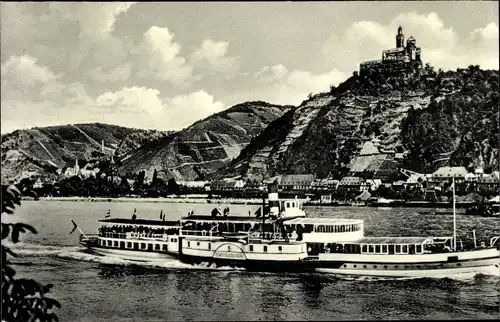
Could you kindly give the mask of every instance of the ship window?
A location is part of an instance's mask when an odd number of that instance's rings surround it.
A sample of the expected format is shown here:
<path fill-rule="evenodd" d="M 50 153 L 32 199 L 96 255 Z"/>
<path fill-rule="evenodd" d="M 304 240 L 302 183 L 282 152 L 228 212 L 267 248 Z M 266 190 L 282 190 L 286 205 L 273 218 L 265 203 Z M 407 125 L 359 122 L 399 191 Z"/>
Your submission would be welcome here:
<path fill-rule="evenodd" d="M 376 269 L 377 267 L 377 265 L 374 265 L 373 268 Z"/>
<path fill-rule="evenodd" d="M 365 253 L 367 252 L 368 246 L 366 245 L 362 245 L 362 252 Z"/>
<path fill-rule="evenodd" d="M 114 241 L 114 245 L 112 246 L 117 247 L 118 247 L 118 241 Z"/>
<path fill-rule="evenodd" d="M 288 201 L 286 204 L 286 208 L 290 208 L 290 204 Z"/>
<path fill-rule="evenodd" d="M 263 246 L 263 251 L 266 252 L 267 252 L 267 246 Z"/>
<path fill-rule="evenodd" d="M 125 242 L 120 242 L 120 248 L 123 248 L 121 249 L 125 248 Z"/>
<path fill-rule="evenodd" d="M 365 265 L 363 265 L 363 268 L 367 268 L 367 266 Z"/>
<path fill-rule="evenodd" d="M 162 250 L 165 251 L 169 250 L 168 249 L 168 245 L 167 244 L 163 244 L 162 246 Z"/>
<path fill-rule="evenodd" d="M 384 265 L 384 269 L 387 269 L 389 267 L 386 265 Z"/>
<path fill-rule="evenodd" d="M 374 245 L 369 245 L 369 253 L 374 253 Z"/>
<path fill-rule="evenodd" d="M 282 246 L 278 246 L 278 251 L 282 252 L 280 251 L 282 251 Z"/>
<path fill-rule="evenodd" d="M 401 253 L 401 245 L 396 245 L 395 248 L 395 253 Z"/>
<path fill-rule="evenodd" d="M 403 245 L 402 250 L 403 253 L 407 253 L 408 251 L 408 246 L 407 245 Z"/>
<path fill-rule="evenodd" d="M 422 251 L 422 245 L 416 245 L 416 253 L 421 253 Z"/>
<path fill-rule="evenodd" d="M 139 243 L 134 243 L 134 249 L 139 249 Z"/>
<path fill-rule="evenodd" d="M 132 243 L 131 242 L 127 242 L 127 248 L 132 248 Z"/>
<path fill-rule="evenodd" d="M 108 246 L 112 246 L 112 242 L 109 240 L 108 239 L 107 244 Z"/>
<path fill-rule="evenodd" d="M 229 250 L 227 251 L 231 251 L 231 246 L 228 245 L 227 249 Z"/>
<path fill-rule="evenodd" d="M 354 268 L 358 267 L 356 266 L 358 265 L 353 265 Z"/>
<path fill-rule="evenodd" d="M 146 244 L 145 243 L 141 243 L 141 249 L 145 249 L 146 248 Z"/>
<path fill-rule="evenodd" d="M 379 245 L 375 245 L 375 253 L 380 253 L 381 251 L 381 246 Z"/>
<path fill-rule="evenodd" d="M 188 240 L 187 245 L 187 247 L 190 247 L 190 242 Z"/>
<path fill-rule="evenodd" d="M 209 241 L 208 246 L 208 250 L 211 250 L 211 244 Z"/>
<path fill-rule="evenodd" d="M 250 251 L 253 251 L 254 249 L 253 245 L 250 245 L 249 248 Z"/>
<path fill-rule="evenodd" d="M 172 242 L 174 242 L 174 239 L 172 238 L 169 240 Z"/>
<path fill-rule="evenodd" d="M 200 246 L 200 242 L 197 242 L 197 246 Z"/>
<path fill-rule="evenodd" d="M 382 253 L 387 253 L 388 251 L 388 246 L 386 245 L 382 245 Z"/>
<path fill-rule="evenodd" d="M 160 250 L 160 244 L 155 244 L 155 250 Z"/>
<path fill-rule="evenodd" d="M 394 269 L 398 269 L 398 265 L 396 265 L 395 264 Z"/>

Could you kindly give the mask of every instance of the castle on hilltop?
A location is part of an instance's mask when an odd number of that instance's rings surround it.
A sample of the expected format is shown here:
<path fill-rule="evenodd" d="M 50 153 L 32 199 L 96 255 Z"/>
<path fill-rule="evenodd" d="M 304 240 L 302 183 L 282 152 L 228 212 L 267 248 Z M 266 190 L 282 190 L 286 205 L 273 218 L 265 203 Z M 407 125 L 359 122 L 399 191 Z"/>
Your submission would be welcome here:
<path fill-rule="evenodd" d="M 369 70 L 378 71 L 399 71 L 411 69 L 419 69 L 422 67 L 421 56 L 421 51 L 420 47 L 416 47 L 416 41 L 411 35 L 407 40 L 405 47 L 404 42 L 405 38 L 401 26 L 399 26 L 397 35 L 396 36 L 396 48 L 388 49 L 382 51 L 382 59 L 363 61 L 360 65 L 360 75 L 366 74 Z"/>

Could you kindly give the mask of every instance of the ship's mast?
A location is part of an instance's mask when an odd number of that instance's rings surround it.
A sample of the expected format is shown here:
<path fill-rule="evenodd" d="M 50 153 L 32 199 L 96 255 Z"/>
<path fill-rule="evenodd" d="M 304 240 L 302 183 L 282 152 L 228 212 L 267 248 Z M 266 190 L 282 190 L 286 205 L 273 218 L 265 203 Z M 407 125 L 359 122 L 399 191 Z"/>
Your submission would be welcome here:
<path fill-rule="evenodd" d="M 453 250 L 456 251 L 456 218 L 455 199 L 455 181 L 453 176 L 452 180 L 453 198 Z"/>

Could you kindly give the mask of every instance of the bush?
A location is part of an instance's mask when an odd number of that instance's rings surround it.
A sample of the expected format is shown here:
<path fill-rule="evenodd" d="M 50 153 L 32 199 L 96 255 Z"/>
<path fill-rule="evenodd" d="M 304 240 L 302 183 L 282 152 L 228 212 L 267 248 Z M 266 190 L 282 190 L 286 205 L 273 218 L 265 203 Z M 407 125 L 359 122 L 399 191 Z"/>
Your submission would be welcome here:
<path fill-rule="evenodd" d="M 36 229 L 29 225 L 22 223 L 4 223 L 4 218 L 2 218 L 1 230 L 2 236 L 1 254 L 2 266 L 2 320 L 9 321 L 58 321 L 56 314 L 52 312 L 54 306 L 60 308 L 60 303 L 56 300 L 44 296 L 51 290 L 52 284 L 43 285 L 32 279 L 15 279 L 16 272 L 10 265 L 8 255 L 14 257 L 18 256 L 14 252 L 4 245 L 4 241 L 10 236 L 13 243 L 19 242 L 19 234 L 28 231 L 34 234 L 37 233 Z M 2 186 L 2 215 L 10 215 L 14 213 L 16 205 L 21 206 L 21 195 L 37 197 L 29 185 L 22 182 L 16 186 L 14 185 L 9 186 L 5 185 Z"/>

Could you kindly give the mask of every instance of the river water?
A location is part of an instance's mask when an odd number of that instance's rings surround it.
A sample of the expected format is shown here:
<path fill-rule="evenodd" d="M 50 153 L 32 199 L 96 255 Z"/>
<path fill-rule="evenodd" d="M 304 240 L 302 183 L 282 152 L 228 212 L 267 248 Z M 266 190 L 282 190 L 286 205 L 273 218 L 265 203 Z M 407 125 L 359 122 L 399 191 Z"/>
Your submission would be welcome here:
<path fill-rule="evenodd" d="M 158 219 L 161 209 L 167 216 L 167 220 L 179 219 L 193 209 L 197 213 L 209 213 L 213 205 L 197 204 L 110 202 L 39 201 L 24 201 L 14 216 L 5 216 L 11 221 L 21 221 L 31 224 L 40 232 L 36 235 L 24 234 L 20 243 L 10 246 L 21 256 L 14 260 L 18 277 L 34 278 L 40 282 L 55 284 L 50 295 L 61 302 L 62 308 L 56 311 L 61 321 L 131 321 L 212 320 L 352 320 L 395 319 L 499 319 L 500 273 L 494 270 L 491 275 L 465 275 L 435 279 L 426 278 L 406 279 L 349 278 L 320 274 L 286 274 L 252 273 L 242 270 L 188 265 L 172 259 L 159 266 L 139 265 L 85 253 L 78 245 L 78 233 L 69 235 L 72 225 L 69 218 L 74 219 L 85 233 L 95 233 L 98 227 L 97 220 L 103 218 L 110 209 L 112 217 L 131 217 L 136 207 L 138 218 Z M 418 215 L 418 209 L 399 209 L 306 207 L 307 215 L 364 219 L 366 236 L 450 236 L 452 232 L 452 215 Z M 471 229 L 475 228 L 478 239 L 488 241 L 492 236 L 500 234 L 498 219 L 457 215 L 458 237 L 466 244 L 472 241 Z M 259 206 L 229 205 L 232 214 L 248 215 L 249 210 L 253 213 Z"/>

